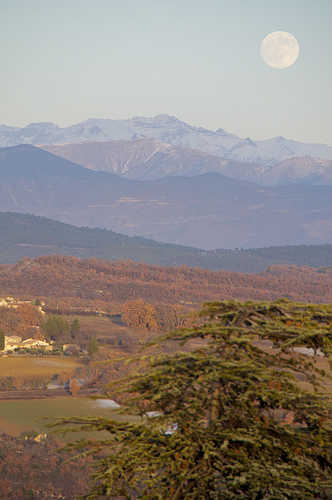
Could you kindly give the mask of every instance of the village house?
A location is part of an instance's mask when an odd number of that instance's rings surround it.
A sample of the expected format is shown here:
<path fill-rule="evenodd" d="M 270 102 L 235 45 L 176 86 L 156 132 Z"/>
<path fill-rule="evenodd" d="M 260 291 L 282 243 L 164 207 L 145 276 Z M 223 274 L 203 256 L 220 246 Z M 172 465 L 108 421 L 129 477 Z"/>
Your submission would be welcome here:
<path fill-rule="evenodd" d="M 19 345 L 22 340 L 23 339 L 19 336 L 14 335 L 10 336 L 5 336 L 4 350 L 6 351 L 10 350 L 14 350 L 14 349 L 19 347 Z"/>
<path fill-rule="evenodd" d="M 51 350 L 53 349 L 52 345 L 45 341 L 33 339 L 30 338 L 23 341 L 17 346 L 20 348 L 29 349 L 34 348 L 47 350 Z"/>
<path fill-rule="evenodd" d="M 52 350 L 53 346 L 49 343 L 45 341 L 41 340 L 33 339 L 27 339 L 23 341 L 21 337 L 14 335 L 10 336 L 5 336 L 5 342 L 4 351 L 19 349 L 33 349 L 31 348 L 37 349 Z"/>
<path fill-rule="evenodd" d="M 44 315 L 46 314 L 44 310 L 43 311 L 42 306 L 35 306 L 40 313 Z"/>
<path fill-rule="evenodd" d="M 18 308 L 18 304 L 22 303 L 20 302 L 15 301 L 13 297 L 6 297 L 6 299 L 1 299 L 0 302 L 0 307 L 5 307 L 14 309 Z"/>
<path fill-rule="evenodd" d="M 80 348 L 78 344 L 74 343 L 66 343 L 68 344 L 63 344 L 63 348 L 62 346 L 63 352 L 70 351 L 80 351 Z"/>

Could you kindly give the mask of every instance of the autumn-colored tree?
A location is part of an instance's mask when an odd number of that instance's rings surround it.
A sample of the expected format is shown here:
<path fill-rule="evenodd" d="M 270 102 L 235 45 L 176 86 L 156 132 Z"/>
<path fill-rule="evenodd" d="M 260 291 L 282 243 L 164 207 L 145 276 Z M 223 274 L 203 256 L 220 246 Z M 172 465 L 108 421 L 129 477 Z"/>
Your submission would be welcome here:
<path fill-rule="evenodd" d="M 0 479 L 0 493 L 2 498 L 10 498 L 11 493 L 13 489 L 13 481 L 8 479 L 9 478 L 2 477 L 4 478 Z"/>
<path fill-rule="evenodd" d="M 305 304 L 280 300 L 273 302 L 247 302 L 229 301 L 206 304 L 201 314 L 203 323 L 196 328 L 180 330 L 165 336 L 159 341 L 176 340 L 182 343 L 199 339 L 201 347 L 171 356 L 155 356 L 149 359 L 150 370 L 123 381 L 123 391 L 130 391 L 135 397 L 125 402 L 123 411 L 142 418 L 136 423 L 120 423 L 113 420 L 92 417 L 84 419 L 73 418 L 60 420 L 58 424 L 78 424 L 87 429 L 108 430 L 111 439 L 95 443 L 97 447 L 105 447 L 109 455 L 98 462 L 91 491 L 87 498 L 182 500 L 233 500 L 241 498 L 260 500 L 302 500 L 329 499 L 332 487 L 332 443 L 331 400 L 322 390 L 327 374 L 315 365 L 315 352 L 325 356 L 332 369 L 332 306 Z M 298 378 L 306 380 L 314 388 L 310 392 L 299 387 Z M 81 440 L 75 447 L 82 448 Z"/>
<path fill-rule="evenodd" d="M 35 433 L 26 432 L 21 436 L 16 438 L 0 433 L 0 448 L 1 452 L 0 469 L 0 500 L 46 499 L 57 498 L 73 499 L 88 492 L 88 476 L 91 469 L 90 465 L 92 460 L 92 456 L 87 456 L 78 460 L 70 460 L 73 456 L 73 452 L 68 452 L 62 449 L 63 445 L 48 435 L 40 444 L 35 441 Z"/>
<path fill-rule="evenodd" d="M 73 397 L 76 398 L 78 392 L 80 388 L 78 381 L 76 378 L 72 378 L 70 382 L 70 391 Z"/>
<path fill-rule="evenodd" d="M 19 314 L 27 325 L 37 325 L 37 326 L 41 324 L 43 319 L 43 316 L 39 310 L 39 309 L 30 304 L 26 303 L 22 304 L 20 304 L 17 309 Z"/>
<path fill-rule="evenodd" d="M 60 384 L 62 386 L 66 384 L 70 381 L 74 374 L 73 372 L 67 371 L 63 371 L 65 372 L 61 372 L 57 377 L 57 380 Z"/>
<path fill-rule="evenodd" d="M 145 330 L 152 330 L 157 327 L 157 323 L 155 317 L 156 311 L 154 306 L 140 299 L 127 302 L 124 306 L 123 311 L 122 318 L 125 323 L 129 326 L 133 328 Z"/>
<path fill-rule="evenodd" d="M 155 317 L 157 324 L 158 331 L 163 332 L 168 332 L 172 330 L 177 329 L 183 326 L 190 326 L 190 320 L 188 316 L 189 311 L 188 307 L 184 307 L 180 305 L 156 304 L 155 307 L 156 312 Z"/>

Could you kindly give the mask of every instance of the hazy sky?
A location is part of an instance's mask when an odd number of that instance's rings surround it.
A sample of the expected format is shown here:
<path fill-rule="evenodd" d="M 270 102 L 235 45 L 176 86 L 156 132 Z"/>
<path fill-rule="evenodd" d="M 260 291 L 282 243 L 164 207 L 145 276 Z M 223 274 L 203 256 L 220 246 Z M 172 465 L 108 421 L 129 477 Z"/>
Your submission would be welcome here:
<path fill-rule="evenodd" d="M 222 128 L 241 137 L 264 139 L 279 135 L 304 142 L 324 142 L 332 146 L 332 0 L 11 0 L 0 0 L 1 17 L 0 26 L 1 53 L 0 58 L 0 123 L 21 127 L 33 122 L 49 121 L 65 127 L 90 118 L 126 119 L 135 116 L 153 116 L 160 113 L 172 115 L 192 125 L 213 129 Z M 288 31 L 297 38 L 301 53 L 295 64 L 287 69 L 275 69 L 266 65 L 260 56 L 260 45 L 265 36 L 274 31 Z"/>

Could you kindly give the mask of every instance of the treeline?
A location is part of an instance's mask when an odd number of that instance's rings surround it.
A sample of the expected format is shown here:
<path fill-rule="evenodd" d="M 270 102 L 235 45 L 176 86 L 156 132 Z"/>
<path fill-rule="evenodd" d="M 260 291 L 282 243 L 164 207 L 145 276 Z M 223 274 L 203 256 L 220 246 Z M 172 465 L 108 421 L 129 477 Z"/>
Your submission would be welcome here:
<path fill-rule="evenodd" d="M 324 244 L 322 245 L 299 245 L 273 246 L 265 248 L 261 248 L 241 251 L 261 258 L 275 261 L 279 261 L 279 263 L 290 264 L 301 266 L 304 264 L 308 266 L 317 268 L 325 266 L 330 266 L 332 263 L 332 244 Z"/>
<path fill-rule="evenodd" d="M 93 258 L 82 260 L 74 257 L 56 256 L 45 256 L 31 260 L 27 258 L 13 266 L 0 266 L 0 293 L 4 296 L 10 295 L 23 298 L 42 298 L 48 306 L 59 307 L 68 311 L 72 308 L 91 308 L 112 313 L 119 313 L 119 306 L 129 301 L 141 299 L 152 304 L 179 304 L 192 308 L 208 300 L 238 299 L 243 300 L 272 300 L 283 297 L 298 301 L 318 303 L 332 302 L 332 274 L 329 268 L 318 270 L 307 267 L 283 266 L 272 266 L 261 273 L 251 275 L 225 271 L 209 271 L 198 268 L 149 266 L 143 263 L 138 264 L 129 260 L 112 262 Z"/>

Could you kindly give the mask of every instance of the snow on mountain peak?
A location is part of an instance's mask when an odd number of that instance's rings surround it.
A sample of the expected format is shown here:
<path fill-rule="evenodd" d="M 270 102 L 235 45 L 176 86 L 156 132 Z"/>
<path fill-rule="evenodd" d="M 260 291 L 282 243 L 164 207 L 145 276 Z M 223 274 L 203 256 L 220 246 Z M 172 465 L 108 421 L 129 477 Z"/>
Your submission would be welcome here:
<path fill-rule="evenodd" d="M 162 125 L 163 124 L 167 124 L 176 122 L 180 122 L 176 117 L 165 114 L 157 114 L 156 116 L 147 118 L 148 117 L 139 116 L 135 116 L 131 119 L 127 121 L 134 124 L 142 124 L 153 125 L 158 124 Z"/>
<path fill-rule="evenodd" d="M 245 140 L 250 146 L 257 147 L 257 146 L 248 136 Z"/>
<path fill-rule="evenodd" d="M 248 162 L 268 166 L 275 165 L 289 158 L 296 156 L 307 156 L 332 160 L 332 147 L 322 144 L 306 144 L 286 139 L 281 136 L 267 140 L 253 141 L 249 138 L 243 139 L 220 128 L 214 131 L 201 127 L 195 127 L 166 114 L 160 114 L 149 118 L 138 116 L 125 120 L 97 119 L 90 119 L 66 128 L 61 128 L 52 123 L 33 123 L 23 128 L 0 126 L 0 147 L 12 146 L 27 143 L 34 145 L 76 143 L 90 141 L 102 142 L 107 141 L 143 139 L 149 137 L 177 146 L 195 149 L 224 158 L 240 162 Z"/>

